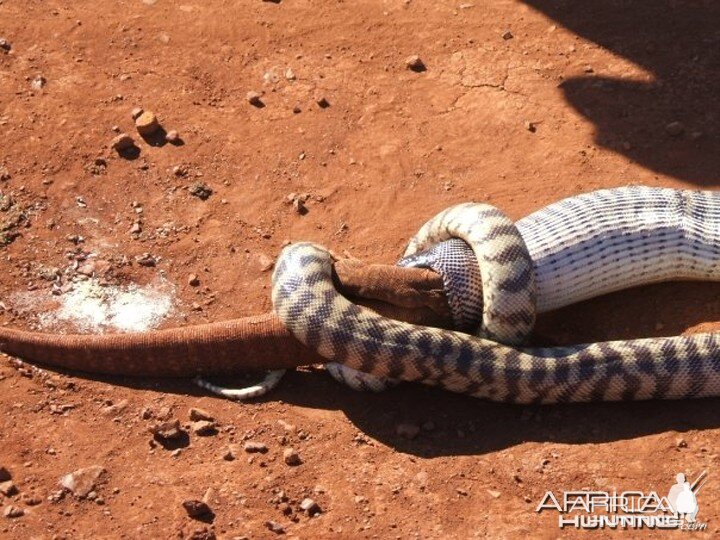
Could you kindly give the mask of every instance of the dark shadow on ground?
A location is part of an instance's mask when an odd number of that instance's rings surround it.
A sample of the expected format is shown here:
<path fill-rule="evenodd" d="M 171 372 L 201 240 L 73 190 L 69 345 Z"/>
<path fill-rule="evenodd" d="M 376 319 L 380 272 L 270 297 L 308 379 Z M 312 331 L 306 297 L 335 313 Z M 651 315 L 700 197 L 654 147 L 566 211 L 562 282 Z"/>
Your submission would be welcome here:
<path fill-rule="evenodd" d="M 720 185 L 720 42 L 720 3 L 715 0 L 522 0 L 526 3 L 583 38 L 592 41 L 616 55 L 624 57 L 651 73 L 654 80 L 648 83 L 602 76 L 602 68 L 596 68 L 596 73 L 568 79 L 560 86 L 568 102 L 596 126 L 596 143 L 623 155 L 652 170 L 703 186 Z M 582 62 L 582 49 L 572 54 L 578 62 Z M 667 129 L 673 121 L 682 123 L 680 134 L 677 126 Z"/>

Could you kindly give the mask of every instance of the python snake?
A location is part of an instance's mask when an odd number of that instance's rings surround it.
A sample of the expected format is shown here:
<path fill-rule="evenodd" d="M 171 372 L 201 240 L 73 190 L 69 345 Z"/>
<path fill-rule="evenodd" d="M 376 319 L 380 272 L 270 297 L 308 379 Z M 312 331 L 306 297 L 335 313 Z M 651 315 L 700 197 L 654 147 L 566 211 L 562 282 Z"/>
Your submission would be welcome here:
<path fill-rule="evenodd" d="M 467 306 L 480 323 L 474 335 L 412 325 L 383 317 L 349 302 L 335 291 L 331 278 L 332 257 L 324 248 L 310 243 L 293 244 L 282 251 L 274 272 L 272 295 L 274 310 L 291 333 L 305 345 L 341 366 L 375 377 L 419 382 L 492 400 L 519 403 L 545 403 L 600 400 L 674 399 L 720 395 L 720 335 L 714 334 L 595 343 L 568 347 L 516 349 L 502 343 L 519 344 L 531 329 L 536 314 L 616 290 L 667 280 L 717 280 L 720 276 L 720 194 L 644 187 L 627 187 L 593 192 L 557 202 L 513 224 L 498 210 L 487 205 L 462 204 L 445 211 L 429 221 L 409 244 L 406 256 L 413 262 L 433 266 L 419 251 L 458 236 L 467 242 L 479 264 L 451 265 L 446 283 L 461 283 L 468 289 L 482 282 L 482 300 L 478 290 L 454 290 L 455 296 L 466 298 L 458 318 L 468 319 Z M 469 250 L 454 249 L 455 258 L 467 259 Z"/>

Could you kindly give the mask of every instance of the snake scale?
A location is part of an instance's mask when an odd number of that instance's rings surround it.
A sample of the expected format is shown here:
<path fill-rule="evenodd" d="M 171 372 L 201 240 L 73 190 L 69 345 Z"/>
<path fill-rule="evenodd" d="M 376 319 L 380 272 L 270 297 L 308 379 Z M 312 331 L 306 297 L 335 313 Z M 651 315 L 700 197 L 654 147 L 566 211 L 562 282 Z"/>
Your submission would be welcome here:
<path fill-rule="evenodd" d="M 451 267 L 452 281 L 471 288 L 482 282 L 482 302 L 476 289 L 468 304 L 480 307 L 480 323 L 474 335 L 414 325 L 385 318 L 354 304 L 335 292 L 331 277 L 332 255 L 319 245 L 305 242 L 291 245 L 282 250 L 273 275 L 272 301 L 276 314 L 297 339 L 327 359 L 373 377 L 418 382 L 496 401 L 519 403 L 541 403 L 691 398 L 720 395 L 720 334 L 713 334 L 607 342 L 555 348 L 514 348 L 529 333 L 536 314 L 620 289 L 667 280 L 718 280 L 720 276 L 720 193 L 640 187 L 625 187 L 587 193 L 555 203 L 513 224 L 500 211 L 488 205 L 468 204 L 450 208 L 429 221 L 410 243 L 406 257 L 439 243 L 458 236 L 467 242 L 479 264 Z M 468 291 L 454 291 L 457 296 L 468 295 Z"/>

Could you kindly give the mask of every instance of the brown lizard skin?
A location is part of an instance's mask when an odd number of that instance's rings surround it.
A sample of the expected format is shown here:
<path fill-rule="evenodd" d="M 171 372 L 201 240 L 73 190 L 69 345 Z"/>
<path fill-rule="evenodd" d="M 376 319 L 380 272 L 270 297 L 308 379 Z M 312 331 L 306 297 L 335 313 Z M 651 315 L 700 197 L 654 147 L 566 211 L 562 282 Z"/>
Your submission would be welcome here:
<path fill-rule="evenodd" d="M 260 315 L 214 323 L 136 333 L 80 334 L 51 334 L 0 327 L 0 352 L 42 365 L 98 374 L 136 376 L 175 377 L 223 374 L 290 368 L 327 361 L 296 341 L 272 312 Z M 444 296 L 441 277 L 430 270 L 366 264 L 355 261 L 342 260 L 335 263 L 335 280 L 341 292 L 353 300 L 389 317 L 431 326 L 450 328 L 453 322 Z"/>

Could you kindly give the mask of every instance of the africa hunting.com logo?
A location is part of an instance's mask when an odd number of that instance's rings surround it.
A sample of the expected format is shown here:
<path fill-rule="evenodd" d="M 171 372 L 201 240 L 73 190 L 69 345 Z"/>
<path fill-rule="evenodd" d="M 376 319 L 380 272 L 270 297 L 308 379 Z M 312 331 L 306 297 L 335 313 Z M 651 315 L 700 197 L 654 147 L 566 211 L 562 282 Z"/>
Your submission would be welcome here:
<path fill-rule="evenodd" d="M 553 491 L 547 491 L 536 509 L 538 513 L 545 511 L 554 510 L 558 512 L 558 524 L 560 528 L 571 527 L 578 529 L 675 529 L 695 531 L 704 531 L 708 525 L 695 520 L 699 510 L 697 495 L 707 480 L 707 474 L 704 470 L 692 484 L 687 481 L 684 473 L 677 473 L 676 483 L 671 486 L 667 496 L 661 496 L 655 491 L 648 492 L 634 491 L 613 492 L 580 490 L 563 492 L 558 498 Z"/>

